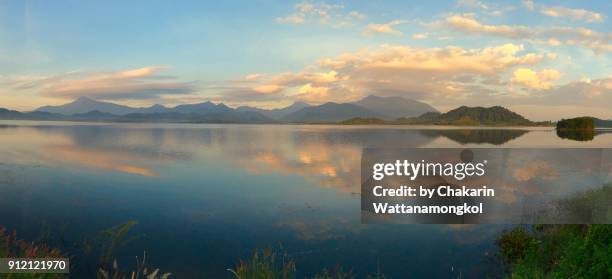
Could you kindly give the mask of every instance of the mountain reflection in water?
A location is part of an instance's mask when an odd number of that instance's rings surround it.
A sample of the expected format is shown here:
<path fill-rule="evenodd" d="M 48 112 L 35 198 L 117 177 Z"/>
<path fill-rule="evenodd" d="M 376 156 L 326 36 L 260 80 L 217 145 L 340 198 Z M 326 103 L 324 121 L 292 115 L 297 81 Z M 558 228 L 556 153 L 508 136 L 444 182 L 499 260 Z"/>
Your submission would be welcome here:
<path fill-rule="evenodd" d="M 484 255 L 494 250 L 493 239 L 504 226 L 361 226 L 359 214 L 360 166 L 362 147 L 408 148 L 413 147 L 610 147 L 612 134 L 602 134 L 587 142 L 570 141 L 559 138 L 551 128 L 483 129 L 435 127 L 288 125 L 106 124 L 4 121 L 0 127 L 0 218 L 2 226 L 14 229 L 25 239 L 39 239 L 43 222 L 54 231 L 43 235 L 61 236 L 61 240 L 50 244 L 65 246 L 105 229 L 130 220 L 138 220 L 135 232 L 146 236 L 125 247 L 117 256 L 120 262 L 129 262 L 146 250 L 148 262 L 166 272 L 171 272 L 179 278 L 204 277 L 211 278 L 228 277 L 226 269 L 234 266 L 240 258 L 247 258 L 253 250 L 281 244 L 296 260 L 302 275 L 341 265 L 359 275 L 375 272 L 379 268 L 389 277 L 400 278 L 408 274 L 418 277 L 443 278 L 463 276 L 478 277 L 488 266 L 482 265 Z M 504 198 L 511 202 L 515 193 L 510 192 Z M 531 174 L 527 171 L 517 173 L 526 179 Z M 74 274 L 85 271 L 76 268 Z"/>

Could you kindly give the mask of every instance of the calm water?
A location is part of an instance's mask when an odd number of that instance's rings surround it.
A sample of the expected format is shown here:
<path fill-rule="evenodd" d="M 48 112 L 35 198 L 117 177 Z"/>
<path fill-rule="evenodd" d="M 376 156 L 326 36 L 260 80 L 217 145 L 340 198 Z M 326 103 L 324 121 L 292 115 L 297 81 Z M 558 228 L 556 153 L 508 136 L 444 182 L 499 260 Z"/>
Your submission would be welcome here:
<path fill-rule="evenodd" d="M 45 241 L 75 256 L 74 278 L 94 273 L 97 256 L 83 252 L 84 240 L 94 237 L 102 230 L 133 220 L 139 222 L 130 232 L 136 239 L 119 248 L 116 254 L 120 267 L 131 269 L 135 258 L 146 251 L 148 264 L 174 274 L 179 278 L 229 278 L 228 268 L 233 268 L 241 258 L 247 258 L 254 250 L 269 247 L 279 248 L 295 260 L 301 276 L 340 266 L 359 275 L 375 273 L 377 269 L 394 278 L 419 277 L 455 278 L 459 275 L 477 277 L 487 274 L 499 275 L 498 265 L 494 263 L 494 238 L 506 226 L 494 225 L 462 226 L 428 225 L 360 225 L 360 151 L 364 147 L 461 147 L 466 146 L 489 147 L 612 147 L 612 133 L 601 133 L 590 141 L 576 141 L 559 138 L 551 128 L 479 130 L 423 127 L 368 127 L 249 125 L 114 124 L 1 121 L 0 130 L 0 226 L 16 230 L 22 239 Z"/>

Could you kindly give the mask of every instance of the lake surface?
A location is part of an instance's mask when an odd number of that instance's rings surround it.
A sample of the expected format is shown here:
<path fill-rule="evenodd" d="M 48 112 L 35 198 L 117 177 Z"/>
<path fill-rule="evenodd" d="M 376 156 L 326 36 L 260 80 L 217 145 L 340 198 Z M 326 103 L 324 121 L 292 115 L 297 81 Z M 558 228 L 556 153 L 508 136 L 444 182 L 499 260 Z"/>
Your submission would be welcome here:
<path fill-rule="evenodd" d="M 88 252 L 83 243 L 99 234 L 102 230 L 134 220 L 138 222 L 129 232 L 136 238 L 117 249 L 115 255 L 121 268 L 132 269 L 135 257 L 146 251 L 148 265 L 175 274 L 177 278 L 230 278 L 227 268 L 234 268 L 240 259 L 247 259 L 255 250 L 272 247 L 295 259 L 300 277 L 340 266 L 359 276 L 381 272 L 392 278 L 443 278 L 500 276 L 499 266 L 494 262 L 495 238 L 506 225 L 360 225 L 360 160 L 363 147 L 612 147 L 612 133 L 599 133 L 592 140 L 580 141 L 559 138 L 552 128 L 498 129 L 481 129 L 438 127 L 288 125 L 148 124 L 111 124 L 52 122 L 0 121 L 0 226 L 16 230 L 20 238 L 45 242 L 74 256 L 72 277 L 92 277 L 99 256 Z"/>

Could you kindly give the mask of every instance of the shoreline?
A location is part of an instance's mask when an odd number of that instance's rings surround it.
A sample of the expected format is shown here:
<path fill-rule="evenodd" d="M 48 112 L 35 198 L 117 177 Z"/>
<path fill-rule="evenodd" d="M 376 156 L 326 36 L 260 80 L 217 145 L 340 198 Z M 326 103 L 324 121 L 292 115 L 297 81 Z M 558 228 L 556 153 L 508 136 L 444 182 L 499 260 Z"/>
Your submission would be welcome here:
<path fill-rule="evenodd" d="M 221 122 L 135 122 L 113 121 L 90 121 L 68 120 L 44 120 L 22 119 L 0 119 L 0 125 L 7 125 L 3 123 L 15 122 L 22 123 L 51 123 L 63 124 L 68 123 L 86 125 L 99 125 L 122 124 L 142 124 L 157 125 L 161 124 L 184 125 L 224 125 L 247 126 L 273 125 L 276 126 L 324 126 L 347 127 L 390 128 L 421 128 L 431 130 L 440 130 L 459 129 L 475 130 L 479 129 L 484 130 L 525 130 L 529 129 L 534 130 L 548 130 L 555 131 L 554 126 L 522 126 L 500 125 L 481 125 L 477 126 L 471 125 L 454 125 L 432 124 L 352 124 L 350 125 L 338 123 L 247 123 L 229 122 L 225 123 Z M 612 128 L 595 128 L 605 130 L 612 130 Z"/>

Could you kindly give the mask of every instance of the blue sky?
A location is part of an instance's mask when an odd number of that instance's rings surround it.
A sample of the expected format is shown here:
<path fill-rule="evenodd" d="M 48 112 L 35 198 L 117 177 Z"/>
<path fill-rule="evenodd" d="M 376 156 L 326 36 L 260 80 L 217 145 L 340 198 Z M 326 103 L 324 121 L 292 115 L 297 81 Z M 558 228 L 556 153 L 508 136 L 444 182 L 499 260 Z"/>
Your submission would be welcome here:
<path fill-rule="evenodd" d="M 586 114 L 612 118 L 612 91 L 610 1 L 490 1 L 460 0 L 447 1 L 229 1 L 0 1 L 0 106 L 28 111 L 44 104 L 60 104 L 82 96 L 131 105 L 146 106 L 156 103 L 172 105 L 210 100 L 229 104 L 280 107 L 297 100 L 313 103 L 353 101 L 370 94 L 385 96 L 397 95 L 425 101 L 444 111 L 459 105 L 505 105 L 537 120 Z"/>

